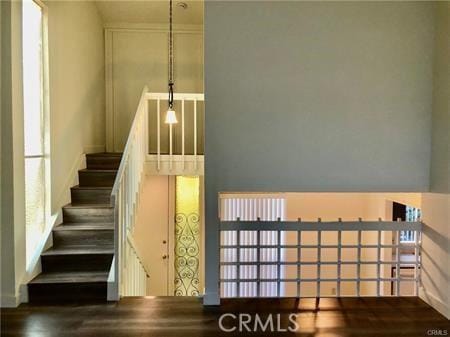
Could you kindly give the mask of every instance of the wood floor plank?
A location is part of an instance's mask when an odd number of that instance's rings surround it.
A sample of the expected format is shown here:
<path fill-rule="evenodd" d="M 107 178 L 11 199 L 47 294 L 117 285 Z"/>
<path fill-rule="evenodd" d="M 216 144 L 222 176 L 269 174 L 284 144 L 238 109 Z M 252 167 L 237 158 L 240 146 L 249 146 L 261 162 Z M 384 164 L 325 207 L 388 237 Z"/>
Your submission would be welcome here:
<path fill-rule="evenodd" d="M 249 314 L 253 317 L 257 314 L 264 319 L 271 315 L 280 314 L 281 327 L 288 327 L 289 313 L 297 314 L 299 329 L 295 332 L 274 332 L 270 336 L 321 336 L 352 337 L 371 336 L 375 337 L 427 336 L 430 330 L 450 331 L 450 322 L 424 302 L 418 298 L 352 298 L 330 299 L 255 299 L 223 300 L 221 307 L 203 307 L 200 299 L 184 297 L 138 297 L 122 299 L 119 303 L 111 303 L 32 305 L 26 304 L 14 309 L 1 309 L 1 336 L 44 336 L 48 337 L 97 336 L 119 337 L 152 336 L 162 337 L 181 336 L 212 336 L 260 336 L 269 335 L 261 331 L 253 332 L 231 333 L 221 332 L 218 326 L 219 317 L 224 313 Z"/>

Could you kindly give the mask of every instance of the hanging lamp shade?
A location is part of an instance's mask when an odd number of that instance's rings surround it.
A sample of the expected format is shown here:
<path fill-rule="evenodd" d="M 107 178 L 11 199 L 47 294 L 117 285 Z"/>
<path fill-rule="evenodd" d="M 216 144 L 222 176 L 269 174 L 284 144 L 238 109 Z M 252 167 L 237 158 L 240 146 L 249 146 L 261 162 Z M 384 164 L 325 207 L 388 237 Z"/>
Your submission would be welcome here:
<path fill-rule="evenodd" d="M 174 124 L 178 123 L 175 111 L 174 111 L 172 107 L 171 109 L 170 106 L 166 113 L 165 123 L 168 124 Z"/>

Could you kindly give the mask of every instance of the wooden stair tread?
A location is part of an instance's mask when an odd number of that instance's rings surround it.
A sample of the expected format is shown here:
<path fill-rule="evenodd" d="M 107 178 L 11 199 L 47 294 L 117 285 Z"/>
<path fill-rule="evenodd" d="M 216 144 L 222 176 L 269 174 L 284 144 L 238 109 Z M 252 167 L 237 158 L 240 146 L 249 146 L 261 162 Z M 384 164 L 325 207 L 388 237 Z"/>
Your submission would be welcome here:
<path fill-rule="evenodd" d="M 114 230 L 114 225 L 111 223 L 63 223 L 53 228 L 53 231 L 75 231 L 94 230 Z"/>
<path fill-rule="evenodd" d="M 71 187 L 71 189 L 84 190 L 112 190 L 112 187 L 106 186 L 81 186 L 78 185 Z"/>
<path fill-rule="evenodd" d="M 42 273 L 35 277 L 29 284 L 37 284 L 60 283 L 84 283 L 103 282 L 107 282 L 109 272 L 107 271 L 102 272 L 94 271 L 82 272 L 76 271 L 78 272 L 50 272 Z"/>
<path fill-rule="evenodd" d="M 114 254 L 114 250 L 113 246 L 64 246 L 62 247 L 52 247 L 42 253 L 42 256 L 48 256 L 71 255 L 82 255 L 87 254 L 92 255 L 97 254 L 101 255 L 102 254 Z"/>
<path fill-rule="evenodd" d="M 64 206 L 63 207 L 63 208 L 70 209 L 101 209 L 105 208 L 107 209 L 111 209 L 114 207 L 110 205 L 112 204 L 75 204 L 71 203 Z"/>
<path fill-rule="evenodd" d="M 98 153 L 90 153 L 85 155 L 88 157 L 103 156 L 107 157 L 110 156 L 114 156 L 121 157 L 122 155 L 122 153 L 118 152 L 102 152 Z"/>
<path fill-rule="evenodd" d="M 79 170 L 79 172 L 100 173 L 117 173 L 118 170 L 116 169 L 92 169 L 87 168 Z"/>

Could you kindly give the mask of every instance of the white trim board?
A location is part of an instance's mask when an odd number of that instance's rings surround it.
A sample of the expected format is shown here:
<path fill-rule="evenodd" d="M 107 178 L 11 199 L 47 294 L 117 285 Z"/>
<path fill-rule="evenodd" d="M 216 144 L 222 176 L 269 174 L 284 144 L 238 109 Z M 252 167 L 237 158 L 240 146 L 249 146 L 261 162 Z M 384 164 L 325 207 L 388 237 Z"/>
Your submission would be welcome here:
<path fill-rule="evenodd" d="M 436 296 L 426 291 L 423 287 L 419 287 L 419 298 L 420 298 L 448 319 L 450 320 L 450 306 L 445 303 L 440 299 Z"/>
<path fill-rule="evenodd" d="M 134 23 L 118 22 L 113 23 L 105 23 L 104 26 L 105 30 L 128 30 L 126 31 L 140 30 L 163 31 L 168 32 L 168 25 L 161 23 Z M 187 24 L 173 24 L 173 30 L 175 33 L 180 32 L 194 32 L 198 33 L 203 31 L 203 25 Z"/>
<path fill-rule="evenodd" d="M 70 202 L 70 188 L 74 186 L 78 185 L 78 171 L 82 169 L 86 168 L 85 154 L 81 153 L 76 160 L 75 160 L 71 169 L 67 176 L 67 179 L 64 185 L 60 190 L 54 204 L 55 209 L 59 212 L 63 206 Z"/>

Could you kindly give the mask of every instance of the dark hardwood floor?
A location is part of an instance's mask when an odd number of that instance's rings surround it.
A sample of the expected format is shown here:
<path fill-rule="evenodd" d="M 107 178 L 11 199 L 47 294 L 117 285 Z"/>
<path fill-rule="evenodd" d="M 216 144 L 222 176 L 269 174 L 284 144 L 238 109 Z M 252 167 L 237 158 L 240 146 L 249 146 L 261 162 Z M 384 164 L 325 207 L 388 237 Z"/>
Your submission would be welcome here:
<path fill-rule="evenodd" d="M 128 336 L 155 336 L 160 337 L 181 336 L 311 336 L 324 337 L 341 336 L 369 336 L 398 337 L 429 336 L 437 333 L 450 335 L 450 321 L 445 318 L 421 300 L 417 298 L 374 298 L 308 299 L 297 300 L 293 299 L 223 300 L 222 306 L 204 308 L 198 298 L 163 297 L 126 298 L 117 303 L 89 304 L 35 305 L 24 304 L 15 309 L 1 309 L 1 336 L 59 337 L 72 336 Z M 251 318 L 250 328 L 254 325 L 255 315 L 258 314 L 264 324 L 271 313 L 275 329 L 277 329 L 277 314 L 280 314 L 280 328 L 295 327 L 289 320 L 289 314 L 296 314 L 299 327 L 296 332 L 263 333 L 260 327 L 258 332 L 239 332 L 238 319 L 228 316 L 223 321 L 224 328 L 231 329 L 236 325 L 236 331 L 227 333 L 220 331 L 218 324 L 219 317 L 225 313 L 244 314 L 243 319 Z"/>

